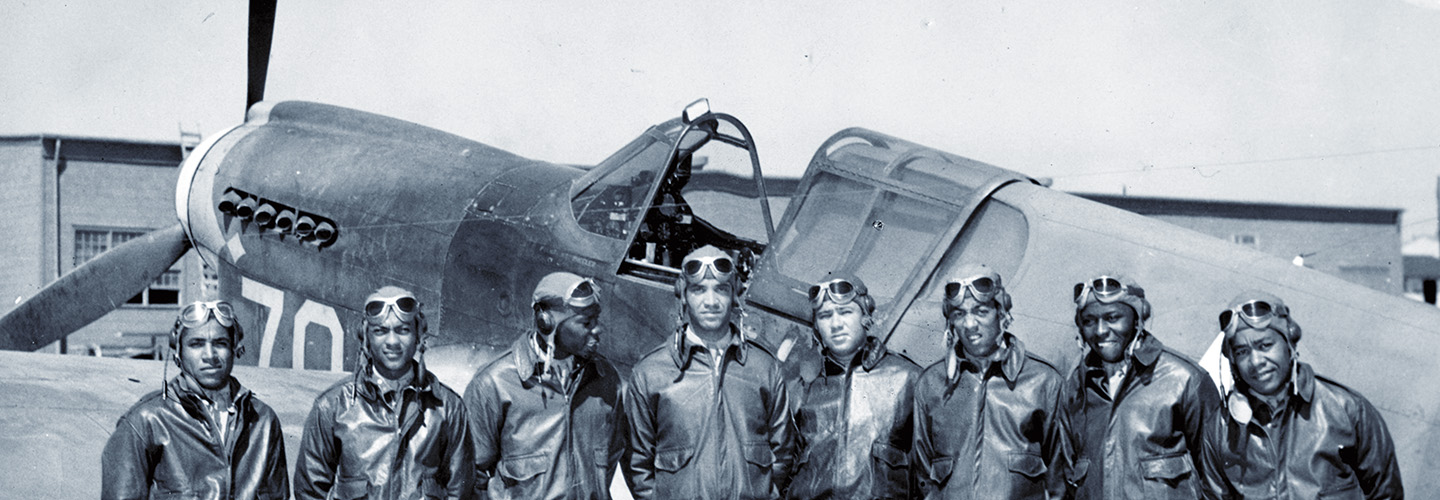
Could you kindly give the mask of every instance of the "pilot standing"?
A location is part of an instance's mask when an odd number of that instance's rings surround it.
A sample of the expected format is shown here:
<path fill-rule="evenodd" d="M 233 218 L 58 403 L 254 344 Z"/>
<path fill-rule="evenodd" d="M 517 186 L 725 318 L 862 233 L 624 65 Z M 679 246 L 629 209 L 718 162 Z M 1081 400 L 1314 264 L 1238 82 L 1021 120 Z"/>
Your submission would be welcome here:
<path fill-rule="evenodd" d="M 1404 494 L 1392 439 L 1380 413 L 1359 393 L 1314 372 L 1309 364 L 1299 362 L 1297 347 L 1302 332 L 1282 300 L 1268 293 L 1253 291 L 1241 293 L 1219 317 L 1224 336 L 1222 352 L 1231 365 L 1235 384 L 1226 399 L 1226 415 L 1211 423 L 1210 440 L 1219 451 L 1224 463 L 1214 464 L 1223 474 L 1226 497 L 1240 498 L 1403 498 Z"/>
<path fill-rule="evenodd" d="M 1012 301 L 998 274 L 984 265 L 965 265 L 945 287 L 943 310 L 947 322 L 945 358 L 925 368 L 915 386 L 915 426 L 914 449 L 926 499 L 982 498 L 1039 499 L 1062 497 L 1065 489 L 1062 475 L 1066 465 L 1067 435 L 1062 395 L 1063 377 L 1050 363 L 1026 351 L 1022 342 L 1008 331 Z"/>
<path fill-rule="evenodd" d="M 170 333 L 167 354 L 182 372 L 166 382 L 162 389 L 145 395 L 120 418 L 102 453 L 102 499 L 190 498 L 283 499 L 289 496 L 282 428 L 273 410 L 230 375 L 243 333 L 230 304 L 222 301 L 192 303 L 183 308 Z"/>
<path fill-rule="evenodd" d="M 902 499 L 910 497 L 911 476 L 908 458 L 912 439 L 912 385 L 921 368 L 901 354 L 888 351 L 878 338 L 869 335 L 876 302 L 858 276 L 838 276 L 809 288 L 816 337 L 823 359 L 820 373 L 805 374 L 799 410 L 794 420 L 798 433 L 796 469 L 787 494 L 792 499 L 846 498 L 871 499 Z"/>
<path fill-rule="evenodd" d="M 601 333 L 599 291 L 593 281 L 570 273 L 556 272 L 542 278 L 532 293 L 536 331 L 518 337 L 509 350 L 479 370 L 465 391 L 471 435 L 475 444 L 476 489 L 494 499 L 608 499 L 610 482 L 623 447 L 623 428 L 617 423 L 622 381 L 613 366 L 596 352 Z"/>
<path fill-rule="evenodd" d="M 1150 305 L 1141 287 L 1110 276 L 1101 276 L 1073 287 L 1082 357 L 1065 384 L 1075 457 L 1067 479 L 1076 499 L 1210 498 L 1215 496 L 1210 478 L 1200 478 L 1202 473 L 1216 458 L 1213 452 L 1202 445 L 1205 426 L 1217 415 L 1220 399 L 1210 376 L 1193 361 L 1167 348 L 1143 326 L 1150 317 Z"/>
<path fill-rule="evenodd" d="M 367 297 L 363 311 L 364 321 L 359 334 L 364 361 L 352 378 L 342 380 L 318 396 L 307 419 L 295 470 L 295 497 L 299 499 L 416 499 L 425 498 L 468 499 L 474 497 L 472 445 L 468 433 L 465 408 L 459 395 L 436 379 L 417 355 L 427 328 L 421 305 L 410 291 L 386 285 Z"/>
<path fill-rule="evenodd" d="M 784 491 L 791 454 L 790 404 L 778 361 L 760 345 L 745 338 L 736 324 L 739 278 L 733 257 L 716 248 L 706 245 L 685 256 L 675 285 L 686 319 L 669 340 L 640 359 L 634 367 L 625 397 L 624 411 L 628 425 L 628 445 L 621 462 L 629 488 L 636 499 L 777 499 Z"/>

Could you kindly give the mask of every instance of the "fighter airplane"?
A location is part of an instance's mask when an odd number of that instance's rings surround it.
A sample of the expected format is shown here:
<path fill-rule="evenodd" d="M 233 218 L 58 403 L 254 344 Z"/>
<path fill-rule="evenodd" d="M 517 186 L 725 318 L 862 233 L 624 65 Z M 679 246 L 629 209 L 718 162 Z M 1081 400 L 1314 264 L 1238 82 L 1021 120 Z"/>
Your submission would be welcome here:
<path fill-rule="evenodd" d="M 604 293 L 605 355 L 625 368 L 673 332 L 677 315 L 674 284 L 676 258 L 699 245 L 713 244 L 740 254 L 748 274 L 745 328 L 796 373 L 815 359 L 804 290 L 833 271 L 848 271 L 865 278 L 879 305 L 878 335 L 922 365 L 940 359 L 943 322 L 939 311 L 944 281 L 961 264 L 984 262 L 1002 273 L 1017 305 L 1014 330 L 1038 355 L 1071 367 L 1078 356 L 1070 287 L 1097 274 L 1119 272 L 1144 285 L 1155 307 L 1151 328 L 1168 346 L 1198 359 L 1213 345 L 1217 312 L 1240 290 L 1259 288 L 1283 296 L 1306 331 L 1301 358 L 1367 396 L 1382 412 L 1396 440 L 1403 473 L 1412 492 L 1440 487 L 1440 479 L 1423 473 L 1440 465 L 1440 392 L 1436 394 L 1439 310 L 1332 277 L 1247 248 L 1047 188 L 1019 173 L 860 128 L 844 129 L 819 146 L 778 221 L 774 222 L 755 141 L 741 121 L 698 100 L 678 117 L 651 127 L 595 166 L 579 167 L 523 158 L 481 143 L 397 119 L 318 103 L 262 101 L 252 92 L 245 123 L 206 139 L 185 161 L 176 186 L 177 225 L 130 242 L 72 272 L 0 319 L 0 347 L 33 351 L 95 318 L 148 284 L 192 246 L 221 275 L 220 297 L 236 304 L 247 332 L 245 361 L 269 368 L 337 371 L 355 368 L 360 301 L 378 285 L 399 284 L 414 290 L 426 305 L 433 336 L 425 359 L 445 382 L 459 389 L 479 367 L 532 327 L 527 297 L 538 278 L 558 269 L 595 277 Z M 125 407 L 108 406 L 91 417 L 100 429 L 56 428 L 79 460 L 95 460 L 109 425 Z M 65 407 L 18 399 L 14 408 L 39 408 L 28 424 L 45 426 L 44 411 L 64 412 Z M 0 454 L 12 465 L 35 450 L 22 445 Z M 335 374 L 306 386 L 316 392 Z M 727 165 L 735 175 L 706 174 Z M 18 363 L 47 364 L 43 357 L 26 358 Z M 308 403 L 310 392 L 286 398 Z"/>

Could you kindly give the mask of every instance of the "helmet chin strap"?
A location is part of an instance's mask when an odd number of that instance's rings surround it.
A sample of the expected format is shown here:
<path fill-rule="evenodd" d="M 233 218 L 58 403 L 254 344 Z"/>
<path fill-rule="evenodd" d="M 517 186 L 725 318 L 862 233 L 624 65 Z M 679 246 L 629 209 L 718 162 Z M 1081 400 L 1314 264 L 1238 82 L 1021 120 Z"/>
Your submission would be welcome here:
<path fill-rule="evenodd" d="M 168 381 L 168 366 L 173 362 L 175 347 L 170 347 L 166 349 L 165 359 L 163 363 L 161 385 L 162 383 L 162 397 L 169 400 Z"/>
<path fill-rule="evenodd" d="M 544 338 L 546 342 L 546 346 L 544 354 L 542 373 L 547 374 L 549 373 L 554 356 L 555 344 L 555 333 L 553 328 L 552 331 L 544 334 Z M 558 325 L 556 327 L 558 330 Z"/>
<path fill-rule="evenodd" d="M 1135 334 L 1127 347 L 1125 354 L 1125 359 L 1130 359 L 1133 355 L 1146 331 L 1144 328 L 1144 321 L 1137 319 L 1134 326 Z"/>

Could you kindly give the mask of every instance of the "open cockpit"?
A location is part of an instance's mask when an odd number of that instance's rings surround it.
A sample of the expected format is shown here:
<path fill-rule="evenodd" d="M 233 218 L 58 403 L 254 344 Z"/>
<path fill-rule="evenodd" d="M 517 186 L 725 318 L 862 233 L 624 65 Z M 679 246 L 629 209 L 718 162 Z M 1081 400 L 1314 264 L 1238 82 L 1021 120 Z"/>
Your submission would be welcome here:
<path fill-rule="evenodd" d="M 576 181 L 571 200 L 575 218 L 583 230 L 611 238 L 629 240 L 618 274 L 669 286 L 679 274 L 680 258 L 697 248 L 710 244 L 736 254 L 742 269 L 748 271 L 769 240 L 773 226 L 754 142 L 744 124 L 730 115 L 710 112 L 703 99 L 688 107 L 682 118 L 656 126 Z"/>

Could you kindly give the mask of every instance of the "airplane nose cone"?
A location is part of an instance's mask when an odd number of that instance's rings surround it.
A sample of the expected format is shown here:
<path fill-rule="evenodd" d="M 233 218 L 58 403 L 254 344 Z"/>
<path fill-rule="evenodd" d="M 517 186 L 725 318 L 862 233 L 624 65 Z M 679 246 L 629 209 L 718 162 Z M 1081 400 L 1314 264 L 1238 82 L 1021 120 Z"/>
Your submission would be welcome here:
<path fill-rule="evenodd" d="M 216 215 L 217 202 L 224 193 L 216 191 L 215 178 L 228 145 L 217 148 L 217 144 L 233 144 L 238 139 L 232 136 L 241 124 L 207 138 L 190 152 L 183 163 L 177 180 L 175 202 L 176 215 L 188 239 L 203 247 L 213 249 L 223 244 L 223 238 Z"/>

